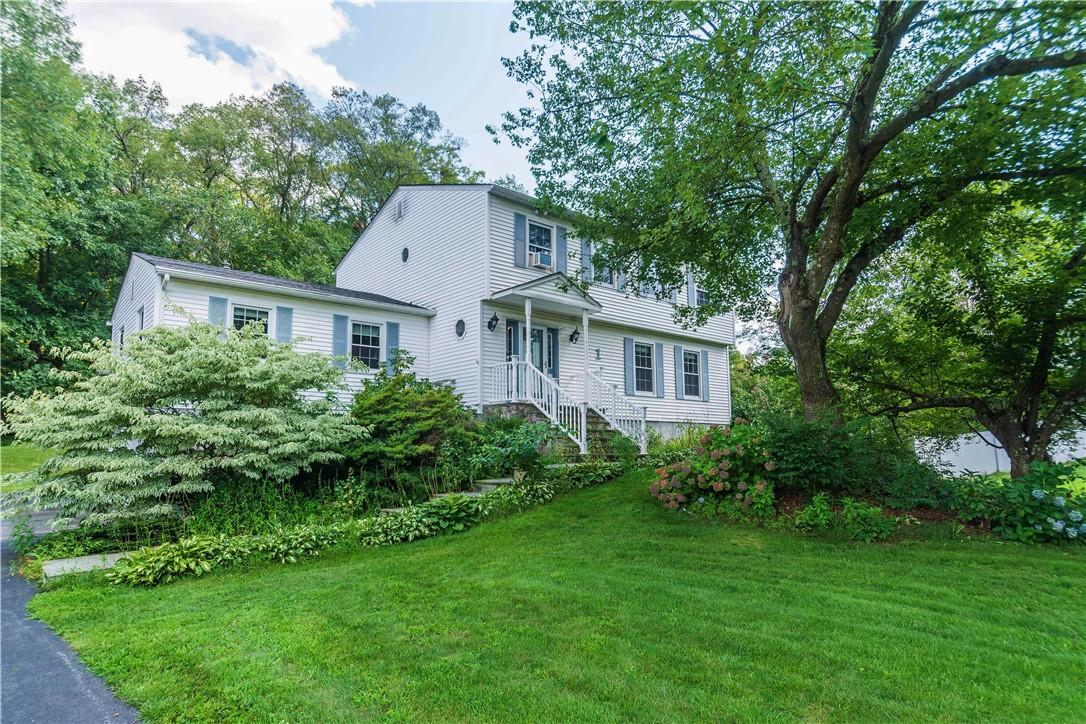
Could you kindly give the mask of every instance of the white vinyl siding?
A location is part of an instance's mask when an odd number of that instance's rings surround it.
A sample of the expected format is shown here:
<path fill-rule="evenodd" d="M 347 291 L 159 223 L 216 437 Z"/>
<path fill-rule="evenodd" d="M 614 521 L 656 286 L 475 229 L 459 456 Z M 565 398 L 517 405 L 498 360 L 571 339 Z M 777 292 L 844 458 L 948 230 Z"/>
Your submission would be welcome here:
<path fill-rule="evenodd" d="M 486 295 L 486 238 L 488 185 L 459 186 L 400 187 L 367 227 L 336 270 L 336 286 L 381 294 L 424 306 L 437 312 L 429 321 L 429 378 L 454 382 L 466 405 L 473 406 L 479 402 L 480 328 L 477 322 L 481 299 Z M 401 219 L 395 219 L 395 208 L 403 200 L 408 211 Z M 465 334 L 456 335 L 456 322 L 465 320 Z M 408 262 L 402 260 L 403 248 L 409 249 Z M 508 262 L 512 264 L 512 248 Z"/>
<path fill-rule="evenodd" d="M 134 256 L 130 260 L 129 266 L 118 294 L 118 299 L 111 317 L 112 327 L 112 342 L 119 344 L 122 327 L 130 337 L 132 332 L 154 326 L 158 297 L 158 286 L 159 278 L 152 264 Z"/>
<path fill-rule="evenodd" d="M 609 284 L 595 283 L 589 289 L 589 293 L 603 306 L 603 310 L 592 319 L 628 327 L 637 336 L 637 330 L 646 330 L 656 334 L 674 335 L 696 340 L 700 344 L 705 342 L 731 344 L 735 342 L 734 315 L 730 313 L 713 317 L 703 326 L 692 330 L 684 328 L 674 321 L 674 305 L 667 299 L 657 300 L 653 297 L 639 297 L 632 285 L 625 291 L 616 289 L 612 280 Z M 493 293 L 534 279 L 549 273 L 545 270 L 514 267 L 514 213 L 527 214 L 529 225 L 536 223 L 552 226 L 563 223 L 560 219 L 543 218 L 531 208 L 497 196 L 491 196 L 489 220 L 490 235 L 489 274 L 489 293 Z M 569 255 L 567 275 L 572 279 L 580 278 L 580 242 L 576 240 L 575 230 L 569 226 L 567 247 L 575 252 Z M 676 294 L 679 305 L 686 302 L 686 289 L 684 284 Z"/>
<path fill-rule="evenodd" d="M 230 304 L 270 310 L 269 329 L 276 329 L 276 307 L 291 307 L 293 348 L 301 352 L 317 352 L 327 355 L 332 355 L 332 316 L 338 314 L 356 320 L 380 320 L 400 323 L 399 347 L 405 349 L 416 358 L 413 369 L 420 377 L 429 377 L 429 320 L 425 317 L 368 307 L 364 304 L 329 302 L 257 291 L 217 284 L 172 278 L 164 291 L 165 304 L 162 324 L 169 326 L 181 326 L 188 323 L 189 319 L 207 320 L 209 296 L 225 297 Z M 349 370 L 344 374 L 349 391 L 340 396 L 346 401 L 361 385 L 362 380 L 372 376 L 373 372 Z"/>

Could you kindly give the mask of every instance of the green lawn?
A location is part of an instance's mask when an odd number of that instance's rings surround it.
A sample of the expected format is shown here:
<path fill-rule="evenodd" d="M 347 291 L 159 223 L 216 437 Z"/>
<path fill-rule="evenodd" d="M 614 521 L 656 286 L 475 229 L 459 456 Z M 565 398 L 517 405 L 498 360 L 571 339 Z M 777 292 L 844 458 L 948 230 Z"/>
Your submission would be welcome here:
<path fill-rule="evenodd" d="M 0 448 L 0 475 L 26 472 L 36 468 L 52 455 L 51 451 L 27 445 L 12 443 L 5 443 Z M 0 478 L 0 491 L 7 492 L 20 489 L 18 484 L 13 485 Z"/>
<path fill-rule="evenodd" d="M 663 509 L 648 498 L 645 477 L 633 475 L 606 486 L 562 497 L 548 506 L 459 534 L 391 548 L 345 552 L 291 566 L 271 566 L 144 590 L 110 588 L 87 580 L 35 596 L 30 608 L 70 641 L 88 664 L 149 720 L 354 721 L 364 718 L 420 720 L 944 720 L 1054 721 L 1080 718 L 1086 672 L 1086 555 L 1079 551 L 948 540 L 875 545 L 835 543 L 751 528 L 704 523 Z"/>

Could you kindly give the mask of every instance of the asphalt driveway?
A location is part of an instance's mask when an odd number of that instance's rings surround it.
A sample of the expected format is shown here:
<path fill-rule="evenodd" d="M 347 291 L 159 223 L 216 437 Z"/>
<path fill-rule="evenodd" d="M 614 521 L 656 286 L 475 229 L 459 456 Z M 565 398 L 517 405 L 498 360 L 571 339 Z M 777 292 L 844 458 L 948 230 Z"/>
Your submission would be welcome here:
<path fill-rule="evenodd" d="M 35 585 L 9 572 L 13 552 L 10 548 L 10 521 L 4 520 L 0 525 L 2 573 L 0 580 L 0 724 L 20 724 L 37 723 L 48 724 L 106 722 L 138 722 L 140 717 L 133 708 L 116 698 L 101 680 L 84 666 L 70 646 L 41 622 L 26 617 L 26 604 L 36 591 Z M 44 532 L 45 516 L 38 515 L 34 521 L 37 532 Z"/>

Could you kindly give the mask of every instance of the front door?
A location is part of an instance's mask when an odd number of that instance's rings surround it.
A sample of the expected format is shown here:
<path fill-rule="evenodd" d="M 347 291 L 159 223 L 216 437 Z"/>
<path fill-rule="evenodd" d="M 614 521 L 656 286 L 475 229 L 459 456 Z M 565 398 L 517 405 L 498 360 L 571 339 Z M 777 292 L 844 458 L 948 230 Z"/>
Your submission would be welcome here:
<path fill-rule="evenodd" d="M 531 353 L 531 360 L 534 366 L 541 371 L 548 372 L 552 366 L 548 364 L 549 340 L 544 328 L 533 326 L 532 330 Z"/>
<path fill-rule="evenodd" d="M 553 347 L 556 342 L 546 328 L 533 325 L 531 339 L 529 358 L 535 367 L 549 375 L 553 376 L 555 351 Z M 509 324 L 506 329 L 505 352 L 506 361 L 510 361 L 517 357 L 521 345 L 514 342 L 514 324 Z M 515 325 L 517 329 L 523 329 L 523 323 Z"/>

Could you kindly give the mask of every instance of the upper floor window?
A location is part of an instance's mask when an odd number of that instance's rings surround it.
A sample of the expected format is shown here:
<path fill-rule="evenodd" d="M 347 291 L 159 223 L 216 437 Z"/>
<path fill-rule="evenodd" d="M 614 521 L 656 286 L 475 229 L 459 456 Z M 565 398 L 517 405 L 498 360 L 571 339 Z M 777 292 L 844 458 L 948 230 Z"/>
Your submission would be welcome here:
<path fill-rule="evenodd" d="M 684 395 L 688 397 L 697 397 L 701 394 L 700 383 L 700 359 L 699 354 L 695 351 L 689 351 L 683 350 L 683 371 Z"/>
<path fill-rule="evenodd" d="M 614 286 L 615 282 L 615 276 L 613 270 L 605 267 L 600 267 L 595 269 L 595 281 L 598 283 L 610 286 Z"/>
<path fill-rule="evenodd" d="M 356 322 L 352 324 L 351 357 L 362 362 L 372 369 L 377 369 L 380 365 L 380 325 Z"/>
<path fill-rule="evenodd" d="M 634 343 L 634 350 L 635 391 L 653 393 L 654 389 L 653 345 L 645 343 Z"/>
<path fill-rule="evenodd" d="M 552 228 L 531 222 L 528 222 L 528 255 L 539 254 L 539 264 L 549 267 L 553 267 L 552 240 Z"/>
<path fill-rule="evenodd" d="M 137 311 L 137 329 L 141 330 L 145 328 L 145 314 L 144 307 L 140 307 Z"/>
<path fill-rule="evenodd" d="M 696 288 L 696 292 L 695 296 L 697 305 L 700 306 L 708 304 L 708 292 L 705 290 L 700 288 Z"/>
<path fill-rule="evenodd" d="M 239 330 L 249 323 L 253 323 L 258 324 L 261 328 L 262 332 L 266 334 L 268 330 L 269 311 L 264 309 L 236 306 L 234 306 L 233 311 L 232 321 L 234 328 Z"/>

